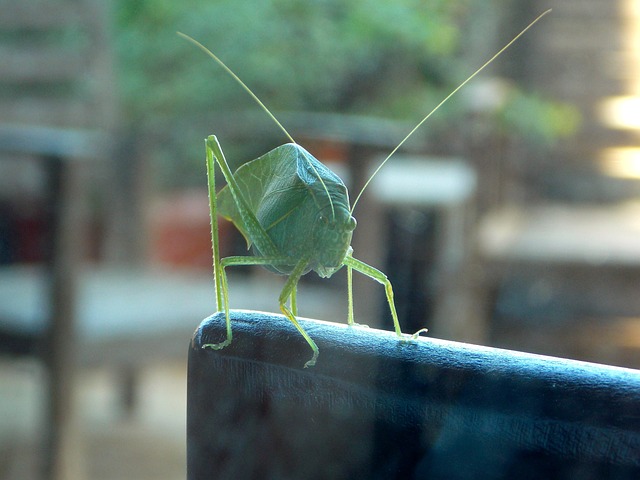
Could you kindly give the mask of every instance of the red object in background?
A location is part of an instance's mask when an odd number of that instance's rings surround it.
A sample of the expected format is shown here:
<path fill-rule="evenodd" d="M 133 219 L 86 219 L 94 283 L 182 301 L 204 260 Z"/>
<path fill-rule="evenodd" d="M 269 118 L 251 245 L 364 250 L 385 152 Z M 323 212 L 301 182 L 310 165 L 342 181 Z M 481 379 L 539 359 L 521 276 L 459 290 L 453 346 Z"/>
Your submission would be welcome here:
<path fill-rule="evenodd" d="M 35 263 L 45 261 L 47 254 L 47 247 L 46 243 L 48 239 L 46 222 L 41 210 L 37 211 L 33 211 L 28 215 L 16 217 L 14 225 L 15 239 L 15 252 L 14 261 L 20 263 Z"/>
<path fill-rule="evenodd" d="M 150 256 L 152 262 L 177 267 L 199 268 L 211 270 L 212 266 L 212 259 L 211 238 L 208 195 L 206 190 L 193 190 L 178 193 L 158 199 L 152 204 L 151 219 L 151 249 Z M 231 224 L 219 218 L 219 232 L 221 256 L 228 256 L 229 244 L 228 234 Z"/>
<path fill-rule="evenodd" d="M 348 145 L 345 143 L 340 141 L 322 140 L 313 139 L 307 140 L 305 139 L 302 143 L 308 151 L 323 163 L 346 163 L 348 156 Z"/>
<path fill-rule="evenodd" d="M 48 230 L 45 207 L 42 201 L 22 199 L 20 203 L 8 202 L 0 205 L 0 255 L 0 263 L 37 263 L 45 261 L 48 254 Z"/>

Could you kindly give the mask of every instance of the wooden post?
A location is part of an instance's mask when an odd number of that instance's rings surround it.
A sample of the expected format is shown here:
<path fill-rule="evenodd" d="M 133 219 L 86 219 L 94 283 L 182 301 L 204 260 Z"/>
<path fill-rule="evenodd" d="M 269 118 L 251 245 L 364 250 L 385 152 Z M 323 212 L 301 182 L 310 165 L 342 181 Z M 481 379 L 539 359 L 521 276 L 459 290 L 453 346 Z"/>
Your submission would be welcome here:
<path fill-rule="evenodd" d="M 49 208 L 53 209 L 51 218 L 51 243 L 48 263 L 49 277 L 50 318 L 48 331 L 44 339 L 49 393 L 47 397 L 45 435 L 46 448 L 43 469 L 44 478 L 54 480 L 73 480 L 81 478 L 80 459 L 76 402 L 76 287 L 83 243 L 83 229 L 81 219 L 81 201 L 80 164 L 58 157 L 51 157 L 45 162 L 49 180 Z"/>

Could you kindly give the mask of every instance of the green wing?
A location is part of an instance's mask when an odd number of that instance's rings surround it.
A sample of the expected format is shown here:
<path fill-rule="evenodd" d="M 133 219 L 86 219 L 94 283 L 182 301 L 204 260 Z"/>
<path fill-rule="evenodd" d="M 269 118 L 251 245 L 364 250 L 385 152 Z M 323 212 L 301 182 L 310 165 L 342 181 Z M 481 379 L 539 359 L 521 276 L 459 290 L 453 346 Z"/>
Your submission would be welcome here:
<path fill-rule="evenodd" d="M 297 176 L 299 155 L 313 157 L 300 146 L 293 144 L 287 144 L 278 147 L 262 156 L 241 166 L 234 174 L 240 193 L 256 216 L 260 210 L 268 209 L 270 213 L 268 219 L 261 219 L 261 226 L 268 232 L 270 228 L 295 210 L 306 197 L 306 184 Z M 249 247 L 252 241 L 237 208 L 228 185 L 217 194 L 217 205 L 219 214 L 232 221 L 245 238 Z"/>

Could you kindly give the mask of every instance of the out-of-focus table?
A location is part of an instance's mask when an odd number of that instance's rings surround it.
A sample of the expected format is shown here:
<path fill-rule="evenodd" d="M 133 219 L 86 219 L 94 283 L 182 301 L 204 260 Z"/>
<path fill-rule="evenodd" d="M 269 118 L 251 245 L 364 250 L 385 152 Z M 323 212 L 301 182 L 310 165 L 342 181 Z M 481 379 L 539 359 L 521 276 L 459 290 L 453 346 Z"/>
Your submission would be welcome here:
<path fill-rule="evenodd" d="M 505 308 L 518 309 L 533 318 L 523 319 L 527 333 L 524 337 L 520 328 L 515 325 L 513 333 L 505 332 L 510 343 L 500 346 L 522 349 L 542 347 L 541 353 L 557 355 L 587 355 L 592 352 L 613 355 L 617 344 L 620 348 L 620 359 L 637 357 L 640 346 L 640 330 L 630 322 L 640 317 L 640 297 L 637 292 L 640 281 L 640 203 L 629 203 L 609 206 L 542 205 L 523 208 L 507 208 L 489 214 L 479 225 L 478 250 L 484 267 L 485 297 L 485 311 L 492 312 L 499 290 L 522 290 L 518 299 L 512 298 Z M 588 359 L 595 361 L 608 361 L 604 357 Z"/>
<path fill-rule="evenodd" d="M 84 366 L 105 365 L 133 365 L 185 357 L 185 348 L 198 322 L 215 312 L 215 292 L 212 274 L 200 271 L 169 270 L 165 268 L 109 268 L 88 266 L 79 273 L 76 301 L 76 321 L 80 363 Z M 50 307 L 46 297 L 48 279 L 45 268 L 34 266 L 0 268 L 0 331 L 36 340 L 46 333 Z M 230 308 L 278 312 L 278 297 L 285 278 L 272 275 L 264 276 L 258 274 L 250 276 L 229 276 Z M 310 286 L 302 284 L 298 287 L 300 316 L 331 320 L 347 317 L 346 293 L 316 285 Z"/>

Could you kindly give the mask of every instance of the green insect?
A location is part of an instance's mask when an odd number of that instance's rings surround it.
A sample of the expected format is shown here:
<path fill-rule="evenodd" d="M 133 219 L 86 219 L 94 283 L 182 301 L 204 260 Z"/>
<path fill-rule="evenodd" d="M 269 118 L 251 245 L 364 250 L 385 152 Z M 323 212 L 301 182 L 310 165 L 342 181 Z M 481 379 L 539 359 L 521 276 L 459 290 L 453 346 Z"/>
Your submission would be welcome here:
<path fill-rule="evenodd" d="M 451 93 L 425 117 L 418 124 L 387 157 L 369 179 L 352 205 L 350 206 L 347 188 L 339 177 L 294 141 L 287 131 L 247 86 L 213 53 L 194 39 L 179 32 L 178 34 L 199 47 L 233 77 L 274 121 L 291 141 L 238 168 L 235 173 L 231 171 L 217 138 L 213 134 L 205 140 L 213 251 L 217 310 L 226 312 L 226 337 L 223 342 L 204 345 L 213 349 L 222 349 L 232 342 L 232 331 L 229 313 L 227 267 L 243 265 L 261 265 L 276 273 L 288 276 L 279 298 L 280 309 L 305 339 L 313 351 L 312 358 L 303 365 L 308 368 L 316 364 L 319 353 L 317 345 L 296 319 L 297 312 L 296 291 L 301 276 L 313 270 L 321 277 L 327 278 L 343 267 L 347 267 L 348 311 L 348 324 L 354 326 L 352 282 L 353 269 L 383 284 L 397 337 L 405 341 L 415 339 L 427 329 L 422 329 L 411 336 L 405 336 L 401 330 L 395 306 L 392 285 L 383 272 L 353 257 L 350 244 L 356 221 L 352 214 L 360 196 L 373 177 L 410 136 L 443 104 L 498 56 L 544 15 L 547 11 L 541 15 Z M 220 258 L 217 219 L 218 214 L 232 221 L 247 241 L 254 255 Z M 217 162 L 228 184 L 217 193 L 214 173 Z"/>

